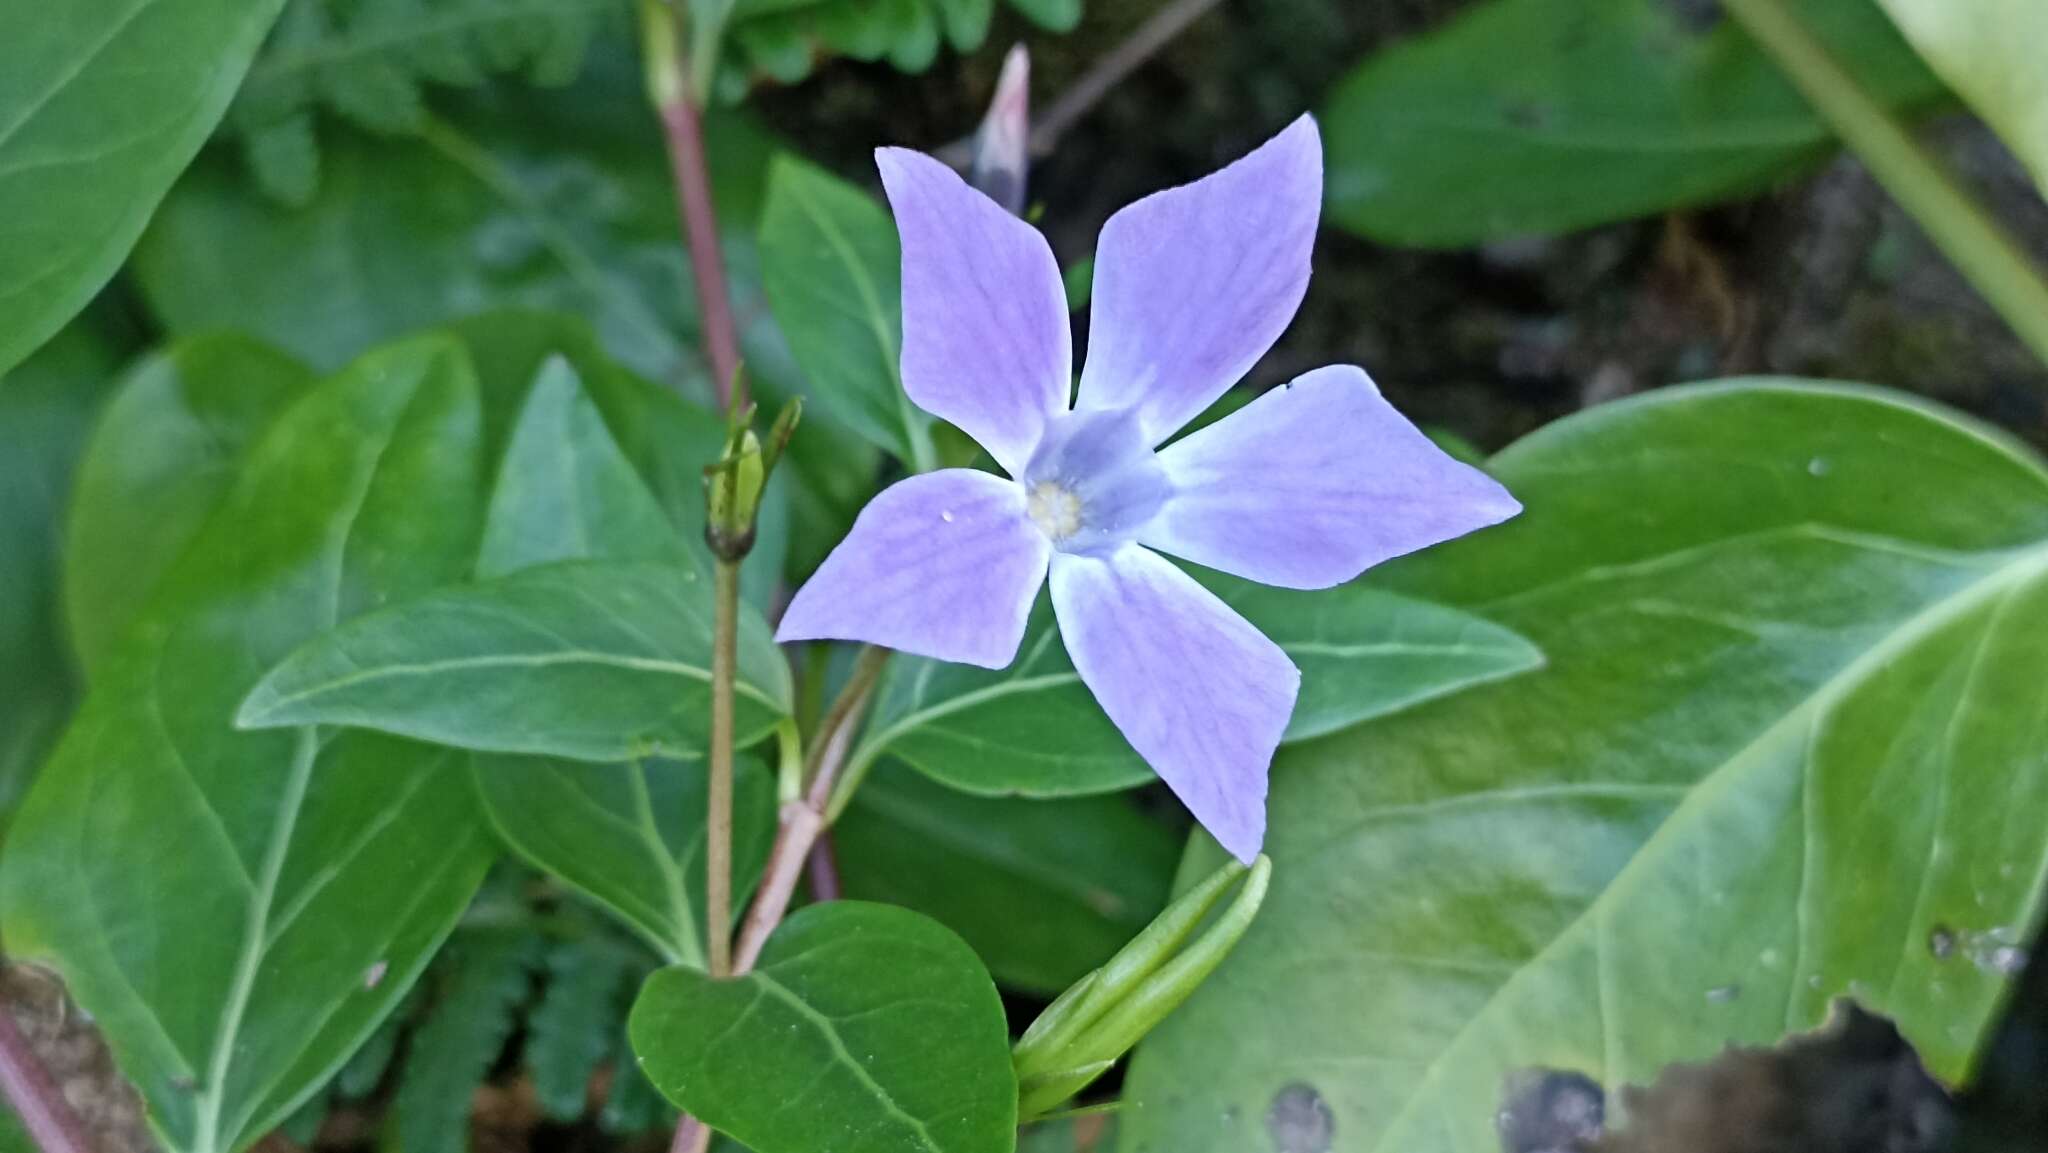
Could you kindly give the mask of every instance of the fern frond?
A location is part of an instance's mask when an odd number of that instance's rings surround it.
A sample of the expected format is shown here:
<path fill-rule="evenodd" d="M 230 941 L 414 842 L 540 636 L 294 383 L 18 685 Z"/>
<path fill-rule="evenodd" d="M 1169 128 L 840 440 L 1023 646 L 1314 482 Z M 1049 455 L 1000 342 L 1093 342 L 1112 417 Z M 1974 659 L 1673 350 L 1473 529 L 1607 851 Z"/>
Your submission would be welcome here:
<path fill-rule="evenodd" d="M 519 74 L 536 85 L 562 85 L 574 79 L 587 54 L 591 36 L 606 16 L 625 12 L 626 0 L 290 0 L 238 95 L 230 123 L 240 137 L 250 172 L 268 194 L 297 205 L 309 200 L 318 186 L 317 114 L 324 110 L 372 131 L 396 135 L 416 131 L 424 120 L 428 86 L 473 87 L 496 75 Z"/>
<path fill-rule="evenodd" d="M 541 942 L 535 934 L 520 930 L 481 930 L 457 937 L 435 963 L 439 978 L 436 998 L 407 1048 L 397 1094 L 395 1122 L 399 1148 L 405 1153 L 465 1153 L 472 1100 L 512 1032 L 531 987 L 531 971 L 539 961 Z"/>
<path fill-rule="evenodd" d="M 547 985 L 529 1020 L 524 1056 L 543 1112 L 554 1121 L 574 1121 L 583 1115 L 591 1076 L 607 1055 L 625 1020 L 625 985 L 629 967 L 626 952 L 609 942 L 577 939 L 554 946 L 549 953 Z"/>
<path fill-rule="evenodd" d="M 841 55 L 864 61 L 887 60 L 900 71 L 918 73 L 933 65 L 942 43 L 963 54 L 975 51 L 985 42 L 994 16 L 995 0 L 737 0 L 729 20 L 728 46 L 716 89 L 723 99 L 738 100 L 758 79 L 786 85 L 807 78 L 821 58 Z M 1027 19 L 1051 31 L 1069 31 L 1080 21 L 1082 0 L 1007 0 Z"/>

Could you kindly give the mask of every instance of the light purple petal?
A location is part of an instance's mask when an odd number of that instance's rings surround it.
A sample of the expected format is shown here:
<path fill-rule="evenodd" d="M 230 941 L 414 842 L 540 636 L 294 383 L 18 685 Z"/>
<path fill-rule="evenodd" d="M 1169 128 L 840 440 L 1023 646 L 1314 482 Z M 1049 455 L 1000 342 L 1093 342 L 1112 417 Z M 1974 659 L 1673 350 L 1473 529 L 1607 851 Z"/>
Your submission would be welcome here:
<path fill-rule="evenodd" d="M 1506 520 L 1521 507 L 1493 478 L 1446 455 L 1384 399 L 1363 370 L 1352 366 L 1330 366 L 1306 374 L 1158 453 L 1175 493 L 1139 537 L 1143 543 L 1180 557 L 1262 583 L 1292 588 L 1321 588 L 1343 583 L 1376 563 Z"/>
<path fill-rule="evenodd" d="M 943 163 L 911 150 L 888 148 L 877 151 L 877 161 L 901 237 L 903 333 L 901 372 L 906 393 L 917 405 L 968 432 L 1014 477 L 1028 458 L 1049 415 L 1065 411 L 1071 383 L 1071 333 L 1063 286 L 1054 256 L 1041 234 L 973 189 Z"/>
<path fill-rule="evenodd" d="M 1207 178 L 1142 199 L 1113 215 L 1101 233 L 1096 260 L 1088 352 L 1078 407 L 1112 409 L 1138 406 L 1149 443 L 1157 444 L 1204 410 L 1262 357 L 1290 322 L 1306 290 L 1322 190 L 1322 150 L 1314 121 L 1305 115 L 1259 149 Z"/>
<path fill-rule="evenodd" d="M 1057 553 L 1051 565 L 1052 598 L 1065 646 L 1082 678 L 1117 727 L 1209 832 L 1236 857 L 1250 863 L 1263 843 L 1267 772 L 1296 700 L 1300 673 L 1277 645 L 1169 561 L 1138 546 L 1126 546 L 1107 556 Z"/>
<path fill-rule="evenodd" d="M 864 641 L 942 660 L 1000 669 L 1014 660 L 1032 603 L 1045 576 L 1051 545 L 1026 517 L 1026 498 L 1019 485 L 984 472 L 954 469 L 913 476 L 886 489 L 864 508 L 851 531 L 792 600 L 777 630 L 778 642 L 821 639 Z"/>

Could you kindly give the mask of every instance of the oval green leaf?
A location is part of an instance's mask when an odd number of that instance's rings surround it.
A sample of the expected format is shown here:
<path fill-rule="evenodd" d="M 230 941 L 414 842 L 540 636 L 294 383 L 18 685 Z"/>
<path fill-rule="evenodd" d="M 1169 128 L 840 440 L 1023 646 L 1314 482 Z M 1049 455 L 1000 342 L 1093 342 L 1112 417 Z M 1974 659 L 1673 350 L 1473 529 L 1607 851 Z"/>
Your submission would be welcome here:
<path fill-rule="evenodd" d="M 175 177 L 188 165 L 222 115 L 284 0 L 69 0 L 61 11 L 27 0 L 0 2 L 0 104 L 0 373 L 58 331 L 114 275 Z"/>
<path fill-rule="evenodd" d="M 641 562 L 573 562 L 526 569 L 499 579 L 442 589 L 361 618 L 313 639 L 280 663 L 244 699 L 236 722 L 249 729 L 324 723 L 364 727 L 478 751 L 539 754 L 591 761 L 620 761 L 655 755 L 689 757 L 702 754 L 708 735 L 712 611 L 708 580 L 675 565 Z M 742 746 L 763 738 L 789 710 L 788 669 L 757 615 L 741 614 L 735 731 Z"/>
<path fill-rule="evenodd" d="M 1714 5 L 1655 0 L 1486 0 L 1437 29 L 1375 54 L 1336 86 L 1321 117 L 1327 147 L 1327 201 L 1332 221 L 1376 240 L 1409 245 L 1464 246 L 1519 234 L 1560 232 L 1739 195 L 1762 187 L 1831 147 L 1833 134 L 1759 50 Z M 1909 106 L 1938 98 L 1940 87 L 1869 0 L 1795 0 L 1789 5 L 1873 93 L 1892 106 Z"/>
<path fill-rule="evenodd" d="M 716 981 L 689 967 L 671 967 L 651 976 L 635 1005 L 628 1026 L 641 1069 L 674 1104 L 761 1153 L 1006 1153 L 1015 1147 L 1017 1092 L 1002 1004 L 987 973 L 965 943 L 943 926 L 909 910 L 855 901 L 836 901 L 800 909 L 771 936 L 754 971 L 737 978 Z"/>
<path fill-rule="evenodd" d="M 1075 672 L 1060 639 L 1047 596 L 1039 596 L 1019 656 L 1007 669 L 993 671 L 905 656 L 895 657 L 870 730 L 852 760 L 862 766 L 886 753 L 955 788 L 975 793 L 1062 796 L 1116 790 L 1151 781 L 1152 772 L 1104 714 Z M 1513 631 L 1464 612 L 1358 585 L 1311 593 L 1271 588 L 1206 572 L 1201 579 L 1288 652 L 1303 674 L 1302 690 L 1284 741 L 1313 738 L 1480 683 L 1522 673 L 1541 664 L 1541 652 Z"/>
<path fill-rule="evenodd" d="M 1530 636 L 1547 654 L 1547 667 L 1285 752 L 1274 768 L 1268 847 L 1276 877 L 1263 913 L 1228 964 L 1142 1048 L 1130 1083 L 1124 1148 L 1134 1151 L 1243 1149 L 1276 1117 L 1323 1115 L 1348 1148 L 1423 1153 L 1491 1147 L 1503 1076 L 1528 1065 L 1579 1070 L 1608 1085 L 1650 1081 L 1663 1066 L 1819 1025 L 1832 998 L 1850 996 L 1895 1017 L 1937 1076 L 1964 1077 L 2011 978 L 2000 949 L 2032 932 L 2048 862 L 2048 700 L 2048 475 L 2030 452 L 1962 420 L 1883 393 L 1779 382 L 1674 390 L 1588 412 L 1530 437 L 1493 461 L 1529 511 L 1508 526 L 1391 568 L 1387 584 L 1430 591 Z"/>
<path fill-rule="evenodd" d="M 257 1140 L 325 1082 L 405 993 L 463 910 L 494 854 L 458 755 L 370 734 L 238 733 L 230 724 L 236 704 L 276 658 L 338 619 L 448 580 L 470 566 L 481 505 L 478 404 L 474 379 L 458 346 L 439 340 L 415 342 L 375 354 L 293 406 L 254 450 L 229 494 L 98 675 L 92 692 L 21 810 L 0 863 L 0 926 L 12 955 L 50 963 L 104 1032 L 126 1077 L 140 1089 L 159 1137 L 179 1153 L 229 1153 Z"/>

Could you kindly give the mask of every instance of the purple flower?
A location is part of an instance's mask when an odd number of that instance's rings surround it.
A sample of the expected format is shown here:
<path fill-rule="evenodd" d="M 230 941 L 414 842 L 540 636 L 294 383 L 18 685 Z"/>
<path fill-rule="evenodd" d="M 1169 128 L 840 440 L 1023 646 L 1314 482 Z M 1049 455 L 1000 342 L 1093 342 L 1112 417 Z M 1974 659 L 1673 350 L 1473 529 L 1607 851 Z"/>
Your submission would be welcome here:
<path fill-rule="evenodd" d="M 1377 563 L 1510 518 L 1520 505 L 1493 479 L 1446 456 L 1383 399 L 1365 372 L 1350 365 L 1318 368 L 1162 450 L 1157 447 L 1235 384 L 1278 339 L 1305 294 L 1321 195 L 1321 149 L 1315 123 L 1306 115 L 1253 153 L 1203 180 L 1145 198 L 1112 216 L 1099 238 L 1087 363 L 1070 409 L 1071 339 L 1059 270 L 1043 237 L 922 153 L 883 148 L 877 158 L 903 242 L 903 385 L 913 402 L 975 437 L 1008 475 L 954 468 L 911 477 L 880 493 L 788 608 L 777 639 L 856 639 L 948 661 L 1000 669 L 1016 657 L 1031 605 L 1048 574 L 1058 623 L 1076 670 L 1121 732 L 1224 847 L 1249 862 L 1262 844 L 1267 771 L 1295 703 L 1300 673 L 1281 649 L 1160 553 L 1271 585 L 1308 590 L 1341 584 Z"/>

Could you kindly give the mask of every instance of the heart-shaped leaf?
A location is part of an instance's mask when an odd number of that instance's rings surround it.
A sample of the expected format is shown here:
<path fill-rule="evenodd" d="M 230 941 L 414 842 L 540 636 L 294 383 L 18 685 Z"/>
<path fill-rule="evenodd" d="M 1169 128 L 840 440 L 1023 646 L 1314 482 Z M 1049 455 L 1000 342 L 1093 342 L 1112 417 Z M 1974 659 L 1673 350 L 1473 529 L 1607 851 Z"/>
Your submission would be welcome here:
<path fill-rule="evenodd" d="M 181 341 L 147 359 L 130 372 L 94 430 L 79 466 L 66 535 L 65 600 L 74 646 L 88 674 L 112 653 L 129 625 L 234 483 L 245 453 L 282 413 L 313 387 L 312 371 L 266 345 L 235 335 L 208 335 Z"/>
<path fill-rule="evenodd" d="M 2048 20 L 2034 0 L 1879 0 L 1887 12 L 1936 72 L 1967 100 L 1974 110 L 1995 128 L 2048 192 L 2048 60 Z"/>
<path fill-rule="evenodd" d="M 478 404 L 474 379 L 458 345 L 427 339 L 374 354 L 292 407 L 254 449 L 233 488 L 97 675 L 93 690 L 21 811 L 0 866 L 0 925 L 12 954 L 52 964 L 106 1035 L 126 1076 L 141 1090 L 157 1133 L 180 1153 L 230 1153 L 266 1133 L 325 1081 L 406 992 L 472 895 L 493 855 L 459 755 L 369 734 L 234 731 L 234 708 L 270 664 L 305 638 L 368 606 L 442 583 L 470 567 L 481 504 Z"/>
<path fill-rule="evenodd" d="M 817 402 L 863 437 L 907 463 L 931 461 L 930 418 L 911 404 L 898 378 L 900 315 L 900 252 L 895 227 L 887 211 L 867 193 L 804 161 L 782 154 L 772 164 L 760 235 L 763 285 L 771 307 Z"/>
<path fill-rule="evenodd" d="M 961 934 L 1004 986 L 1052 996 L 1107 960 L 1147 925 L 1164 904 L 1184 837 L 1176 829 L 1140 813 L 1127 797 L 1105 796 L 1052 800 L 978 797 L 949 788 L 896 764 L 884 763 L 865 781 L 832 830 L 845 896 L 906 906 L 933 917 Z"/>
<path fill-rule="evenodd" d="M 905 656 L 895 657 L 871 727 L 852 761 L 860 767 L 887 753 L 944 782 L 970 792 L 1057 796 L 1115 790 L 1152 780 L 1152 772 L 1108 719 L 1075 672 L 1057 632 L 1048 597 L 1040 595 L 1018 658 L 1007 669 L 993 671 Z M 1537 649 L 1511 630 L 1461 611 L 1359 585 L 1312 593 L 1270 588 L 1216 574 L 1203 574 L 1210 587 L 1287 651 L 1304 675 L 1301 692 L 1285 741 L 1317 737 L 1433 698 L 1532 669 L 1543 660 Z"/>
<path fill-rule="evenodd" d="M 0 372 L 5 372 L 75 315 L 114 274 L 172 181 L 194 156 L 225 110 L 284 0 L 69 0 L 61 11 L 28 0 L 9 0 L 0 6 L 0 115 L 0 331 Z"/>
<path fill-rule="evenodd" d="M 1608 1085 L 1649 1082 L 1663 1066 L 1818 1025 L 1833 997 L 1850 996 L 1895 1018 L 1937 1076 L 1962 1078 L 2010 982 L 2013 950 L 2038 921 L 2048 829 L 2048 474 L 2029 450 L 1963 420 L 1887 394 L 1786 381 L 1671 390 L 1571 418 L 1504 451 L 1492 464 L 1528 511 L 1503 528 L 1390 567 L 1387 584 L 1431 593 L 1525 633 L 1545 650 L 1547 667 L 1284 752 L 1274 767 L 1268 843 L 1275 881 L 1261 916 L 1226 966 L 1140 1050 L 1123 1116 L 1125 1149 L 1197 1153 L 1333 1130 L 1345 1148 L 1426 1153 L 1491 1147 L 1504 1075 L 1529 1065 L 1581 1071 Z"/>
<path fill-rule="evenodd" d="M 760 1153 L 1005 1153 L 1015 1147 L 1017 1093 L 1002 1005 L 988 974 L 965 943 L 941 925 L 909 910 L 854 901 L 836 901 L 800 909 L 772 935 L 753 971 L 735 979 L 714 980 L 692 967 L 671 967 L 650 977 L 631 1014 L 629 1029 L 642 1070 L 673 1103 Z"/>
<path fill-rule="evenodd" d="M 442 589 L 347 623 L 304 644 L 251 690 L 238 713 L 238 723 L 251 729 L 326 723 L 364 727 L 479 751 L 540 754 L 592 761 L 622 761 L 657 755 L 689 757 L 702 753 L 708 736 L 712 612 L 708 581 L 692 570 L 655 562 L 572 562 L 526 569 L 498 579 Z M 788 669 L 757 615 L 742 614 L 735 704 L 738 741 L 742 747 L 764 737 L 789 710 Z"/>
<path fill-rule="evenodd" d="M 1776 68 L 1714 4 L 1668 0 L 1489 0 L 1468 8 L 1438 29 L 1376 53 L 1336 86 L 1321 118 L 1327 146 L 1328 204 L 1333 222 L 1384 242 L 1460 247 L 1519 234 L 1559 232 L 1739 195 L 1757 189 L 1830 148 L 1834 134 Z M 1869 0 L 1787 0 L 1789 8 L 1880 98 L 1897 107 L 1937 99 L 1941 88 Z"/>

